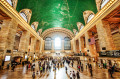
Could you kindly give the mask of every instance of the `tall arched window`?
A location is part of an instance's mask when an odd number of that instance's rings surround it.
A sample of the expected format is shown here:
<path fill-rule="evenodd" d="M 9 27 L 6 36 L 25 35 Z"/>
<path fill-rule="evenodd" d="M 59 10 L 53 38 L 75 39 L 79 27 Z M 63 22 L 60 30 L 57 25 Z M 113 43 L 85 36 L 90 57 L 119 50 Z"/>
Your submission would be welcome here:
<path fill-rule="evenodd" d="M 45 50 L 51 50 L 52 48 L 52 39 L 49 37 L 48 36 L 45 40 Z"/>
<path fill-rule="evenodd" d="M 71 45 L 70 38 L 69 37 L 65 37 L 64 40 L 64 50 L 71 50 Z"/>
<path fill-rule="evenodd" d="M 62 44 L 61 46 L 62 41 L 60 37 L 56 37 L 55 40 L 54 44 L 55 48 L 54 46 L 55 50 L 60 50 L 62 46 Z"/>
<path fill-rule="evenodd" d="M 87 24 L 94 16 L 93 12 L 92 14 L 89 15 L 87 20 Z"/>
<path fill-rule="evenodd" d="M 12 0 L 5 0 L 12 6 L 13 6 Z"/>
<path fill-rule="evenodd" d="M 100 9 L 101 9 L 110 1 L 108 0 L 102 0 L 101 3 Z"/>
<path fill-rule="evenodd" d="M 37 33 L 40 37 L 40 32 L 38 32 Z"/>
<path fill-rule="evenodd" d="M 78 33 L 77 31 L 75 35 L 79 34 Z"/>
<path fill-rule="evenodd" d="M 31 27 L 35 30 L 36 30 L 34 25 L 32 23 Z"/>
<path fill-rule="evenodd" d="M 27 19 L 27 17 L 25 13 L 23 12 L 21 12 L 20 15 L 26 22 L 28 22 Z"/>
<path fill-rule="evenodd" d="M 84 25 L 81 25 L 80 30 L 81 31 L 84 27 Z"/>

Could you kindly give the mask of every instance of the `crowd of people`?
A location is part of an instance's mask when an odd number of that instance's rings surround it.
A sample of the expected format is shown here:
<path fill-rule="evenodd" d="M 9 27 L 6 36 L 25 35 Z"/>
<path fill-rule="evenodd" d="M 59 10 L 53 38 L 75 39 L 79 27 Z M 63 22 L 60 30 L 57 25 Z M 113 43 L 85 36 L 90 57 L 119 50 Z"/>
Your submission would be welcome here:
<path fill-rule="evenodd" d="M 83 64 L 79 58 L 76 59 L 72 58 L 64 57 L 60 59 L 56 59 L 50 58 L 38 61 L 38 64 L 39 70 L 37 70 L 36 74 L 40 73 L 41 74 L 47 72 L 51 72 L 51 67 L 56 74 L 57 67 L 58 69 L 64 67 L 67 75 L 69 75 L 69 78 L 72 79 L 76 79 L 74 78 L 80 79 L 80 71 L 82 73 L 84 69 Z M 35 77 L 35 64 L 29 64 L 26 66 L 28 70 L 30 67 L 33 72 L 32 76 L 33 78 L 34 79 Z M 71 71 L 72 70 L 70 70 L 69 69 L 69 67 L 75 67 L 74 62 L 77 61 L 77 68 L 76 66 L 77 71 L 78 72 L 75 72 L 76 70 Z M 86 64 L 86 68 L 89 68 L 89 70 L 92 77 L 92 65 L 88 63 Z M 71 72 L 68 72 L 68 70 L 70 71 Z"/>
<path fill-rule="evenodd" d="M 65 68 L 65 71 L 67 75 L 68 75 L 70 79 L 80 79 L 80 73 L 86 72 L 85 69 L 88 70 L 92 78 L 93 74 L 93 69 L 92 64 L 88 63 L 92 61 L 91 60 L 87 61 L 88 62 L 82 60 L 81 61 L 79 57 L 65 57 L 57 59 L 58 58 L 49 57 L 47 58 L 45 58 L 38 60 L 38 68 L 39 66 L 38 70 L 34 70 L 36 69 L 36 64 L 34 62 L 32 63 L 27 64 L 26 67 L 27 70 L 31 70 L 33 73 L 32 75 L 33 79 L 35 79 L 36 75 L 40 74 L 38 75 L 45 74 L 46 72 L 50 73 L 51 71 L 51 70 L 55 72 L 55 76 L 56 74 L 56 70 L 60 68 Z M 108 70 L 108 73 L 109 71 L 111 77 L 113 77 L 112 74 L 113 74 L 115 70 L 115 66 L 110 66 Z M 14 66 L 13 64 L 12 69 L 14 72 L 15 65 Z M 105 63 L 103 66 L 103 68 L 107 68 Z M 69 70 L 69 68 L 74 68 L 73 70 Z M 96 62 L 96 65 L 99 67 L 99 65 L 97 65 L 98 63 Z M 24 66 L 23 62 L 22 65 Z M 75 63 L 76 62 L 78 63 Z"/>

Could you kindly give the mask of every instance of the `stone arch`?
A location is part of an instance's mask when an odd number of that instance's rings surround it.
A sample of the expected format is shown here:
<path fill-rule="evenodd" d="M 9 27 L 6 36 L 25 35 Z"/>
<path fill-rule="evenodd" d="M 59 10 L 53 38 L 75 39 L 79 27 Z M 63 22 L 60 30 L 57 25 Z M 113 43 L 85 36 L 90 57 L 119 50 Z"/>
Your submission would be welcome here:
<path fill-rule="evenodd" d="M 21 15 L 21 17 L 23 17 L 23 19 L 29 24 L 30 23 L 30 20 L 32 15 L 32 11 L 30 9 L 22 9 L 19 13 Z M 22 16 L 22 15 L 24 15 Z M 26 17 L 24 18 L 24 17 Z M 25 18 L 26 18 L 26 19 Z"/>
<path fill-rule="evenodd" d="M 88 11 L 84 11 L 83 14 L 84 19 L 85 23 L 86 25 L 87 23 L 88 19 L 91 14 L 93 14 L 95 16 L 94 12 L 92 11 L 86 10 Z"/>
<path fill-rule="evenodd" d="M 58 32 L 63 33 L 69 36 L 71 40 L 74 36 L 73 32 L 65 28 L 59 27 L 55 27 L 53 28 L 52 28 L 45 30 L 42 34 L 43 39 L 49 34 Z"/>

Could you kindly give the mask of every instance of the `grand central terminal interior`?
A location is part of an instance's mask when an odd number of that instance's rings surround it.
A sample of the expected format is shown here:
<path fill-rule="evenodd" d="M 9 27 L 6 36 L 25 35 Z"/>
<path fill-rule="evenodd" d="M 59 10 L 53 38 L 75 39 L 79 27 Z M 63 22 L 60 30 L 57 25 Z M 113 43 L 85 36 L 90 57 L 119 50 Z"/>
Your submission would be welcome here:
<path fill-rule="evenodd" d="M 0 79 L 120 79 L 120 0 L 0 0 Z"/>

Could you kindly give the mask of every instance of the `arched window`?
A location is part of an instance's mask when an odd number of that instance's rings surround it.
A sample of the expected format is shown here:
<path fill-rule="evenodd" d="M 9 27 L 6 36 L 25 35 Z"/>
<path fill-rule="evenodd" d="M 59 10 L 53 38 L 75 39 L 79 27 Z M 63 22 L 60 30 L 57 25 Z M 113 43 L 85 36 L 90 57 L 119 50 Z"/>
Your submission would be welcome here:
<path fill-rule="evenodd" d="M 21 12 L 20 15 L 27 23 L 27 17 L 25 13 L 23 12 Z"/>
<path fill-rule="evenodd" d="M 80 30 L 81 31 L 84 27 L 84 25 L 81 25 Z"/>
<path fill-rule="evenodd" d="M 78 33 L 77 31 L 75 35 L 79 34 Z"/>
<path fill-rule="evenodd" d="M 100 8 L 101 9 L 110 1 L 108 0 L 102 0 Z"/>
<path fill-rule="evenodd" d="M 92 14 L 89 15 L 87 20 L 87 24 L 94 16 L 93 12 Z"/>
<path fill-rule="evenodd" d="M 5 0 L 12 6 L 13 6 L 12 0 Z"/>
<path fill-rule="evenodd" d="M 51 50 L 52 48 L 52 39 L 49 37 L 48 36 L 45 40 L 45 50 Z"/>
<path fill-rule="evenodd" d="M 36 30 L 34 25 L 32 23 L 31 27 L 35 30 Z"/>
<path fill-rule="evenodd" d="M 64 50 L 71 50 L 71 45 L 70 38 L 69 37 L 65 37 L 64 40 Z"/>
<path fill-rule="evenodd" d="M 38 32 L 37 33 L 40 37 L 40 32 Z"/>
<path fill-rule="evenodd" d="M 62 41 L 60 37 L 56 37 L 54 41 L 55 41 L 54 44 L 55 48 L 54 46 L 55 50 L 60 50 L 62 46 L 62 44 L 61 46 Z"/>

